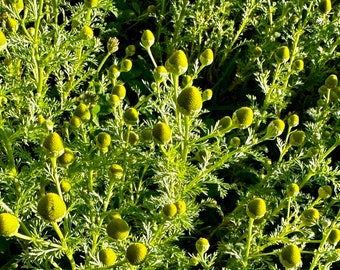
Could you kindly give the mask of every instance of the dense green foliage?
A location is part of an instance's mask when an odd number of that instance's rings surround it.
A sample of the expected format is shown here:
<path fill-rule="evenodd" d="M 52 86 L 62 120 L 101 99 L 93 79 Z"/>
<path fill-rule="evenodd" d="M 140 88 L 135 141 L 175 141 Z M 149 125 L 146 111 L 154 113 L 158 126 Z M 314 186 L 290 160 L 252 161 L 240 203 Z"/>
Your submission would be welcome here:
<path fill-rule="evenodd" d="M 338 269 L 340 257 L 339 241 L 340 213 L 339 183 L 340 107 L 339 63 L 340 6 L 337 0 L 236 1 L 198 0 L 113 1 L 107 0 L 65 1 L 54 0 L 1 0 L 0 57 L 0 269 L 295 269 Z"/>

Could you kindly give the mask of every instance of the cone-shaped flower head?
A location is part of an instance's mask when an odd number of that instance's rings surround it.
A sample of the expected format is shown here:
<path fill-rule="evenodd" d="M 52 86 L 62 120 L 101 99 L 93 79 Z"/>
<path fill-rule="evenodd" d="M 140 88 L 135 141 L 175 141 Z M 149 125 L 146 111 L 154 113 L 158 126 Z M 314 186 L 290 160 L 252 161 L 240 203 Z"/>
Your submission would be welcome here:
<path fill-rule="evenodd" d="M 65 150 L 64 149 L 63 141 L 59 134 L 55 132 L 51 132 L 46 138 L 43 143 L 43 146 L 46 153 L 49 157 L 53 157 L 56 158 L 60 156 L 64 153 Z"/>
<path fill-rule="evenodd" d="M 202 97 L 200 92 L 198 88 L 194 86 L 190 86 L 186 88 L 179 94 L 179 95 L 177 99 L 178 108 L 181 113 L 185 115 L 193 115 L 197 113 L 201 110 L 203 103 Z"/>
<path fill-rule="evenodd" d="M 119 71 L 122 72 L 127 72 L 131 70 L 132 66 L 132 61 L 129 59 L 124 59 L 119 63 L 118 68 L 119 66 Z"/>
<path fill-rule="evenodd" d="M 331 0 L 321 0 L 319 4 L 319 8 L 322 13 L 327 13 L 332 9 L 332 5 Z"/>
<path fill-rule="evenodd" d="M 45 195 L 39 200 L 37 210 L 41 217 L 45 220 L 49 222 L 56 222 L 61 220 L 64 216 L 66 212 L 66 206 L 64 202 L 61 197 L 57 194 L 53 193 L 48 193 Z"/>
<path fill-rule="evenodd" d="M 282 46 L 278 48 L 275 55 L 277 62 L 282 63 L 288 61 L 290 57 L 290 52 L 288 47 L 286 46 Z"/>
<path fill-rule="evenodd" d="M 92 39 L 94 35 L 92 28 L 86 25 L 82 28 L 82 29 L 80 33 L 80 35 L 81 39 L 85 39 L 84 40 L 88 39 Z"/>
<path fill-rule="evenodd" d="M 298 126 L 299 122 L 299 116 L 297 114 L 293 114 L 289 116 L 287 120 L 287 122 L 288 126 L 292 128 Z"/>
<path fill-rule="evenodd" d="M 74 115 L 78 117 L 84 122 L 90 120 L 91 116 L 91 115 L 90 111 L 88 107 L 85 103 L 80 103 L 77 107 L 74 112 Z"/>
<path fill-rule="evenodd" d="M 99 258 L 102 264 L 106 266 L 113 266 L 116 261 L 117 256 L 115 252 L 110 248 L 106 248 L 101 250 L 100 250 L 99 254 Z"/>
<path fill-rule="evenodd" d="M 195 244 L 196 250 L 199 254 L 203 254 L 207 252 L 210 246 L 210 244 L 208 240 L 209 239 L 203 238 L 202 237 L 198 239 Z"/>
<path fill-rule="evenodd" d="M 179 214 L 179 215 L 184 213 L 186 210 L 186 203 L 182 200 L 180 200 L 176 202 L 175 205 L 177 209 L 177 214 Z"/>
<path fill-rule="evenodd" d="M 293 197 L 297 195 L 298 194 L 300 189 L 298 185 L 295 183 L 290 184 L 287 188 L 286 191 L 286 192 L 289 197 Z"/>
<path fill-rule="evenodd" d="M 266 205 L 265 201 L 261 198 L 255 198 L 248 203 L 247 208 L 247 213 L 250 218 L 257 219 L 263 217 L 266 212 Z"/>
<path fill-rule="evenodd" d="M 7 40 L 5 35 L 0 28 L 0 51 L 4 50 L 6 48 L 7 44 Z"/>
<path fill-rule="evenodd" d="M 206 66 L 210 65 L 213 61 L 214 59 L 214 55 L 212 50 L 208 48 L 209 49 L 207 49 L 201 53 L 200 57 L 199 57 L 201 64 L 201 65 Z"/>
<path fill-rule="evenodd" d="M 114 178 L 119 179 L 123 176 L 123 171 L 124 173 L 123 169 L 120 165 L 116 164 L 112 164 L 109 169 L 109 175 Z"/>
<path fill-rule="evenodd" d="M 162 211 L 165 217 L 169 219 L 173 218 L 177 213 L 177 208 L 175 204 L 171 203 L 170 204 L 166 204 L 163 208 Z"/>
<path fill-rule="evenodd" d="M 300 71 L 304 69 L 304 61 L 301 59 L 297 59 L 299 60 L 295 60 L 293 64 L 293 69 L 297 71 Z"/>
<path fill-rule="evenodd" d="M 182 50 L 177 50 L 168 58 L 165 64 L 166 69 L 171 73 L 174 75 L 178 75 L 178 76 L 183 74 L 187 71 L 188 67 L 188 62 L 187 58 L 185 54 Z"/>
<path fill-rule="evenodd" d="M 330 244 L 337 244 L 340 240 L 340 230 L 336 228 L 334 228 L 330 233 L 328 239 L 327 239 Z"/>
<path fill-rule="evenodd" d="M 163 66 L 157 66 L 154 70 L 153 76 L 155 80 L 155 82 L 159 83 L 164 82 L 166 81 L 168 77 L 168 73 L 167 69 Z"/>
<path fill-rule="evenodd" d="M 74 160 L 74 154 L 72 150 L 68 148 L 64 148 L 64 152 L 59 158 L 58 156 L 58 161 L 62 166 L 66 166 L 66 167 L 70 165 Z"/>
<path fill-rule="evenodd" d="M 170 141 L 170 140 L 172 136 L 172 132 L 170 128 L 166 123 L 160 122 L 153 127 L 152 134 L 154 141 L 158 144 L 165 144 Z"/>
<path fill-rule="evenodd" d="M 338 79 L 336 75 L 335 74 L 331 74 L 333 75 L 328 76 L 325 81 L 325 83 L 326 87 L 331 88 L 336 88 L 338 84 Z"/>
<path fill-rule="evenodd" d="M 219 120 L 219 125 L 222 129 L 226 129 L 232 126 L 232 120 L 230 116 L 225 116 Z"/>
<path fill-rule="evenodd" d="M 325 199 L 329 198 L 332 194 L 332 187 L 329 185 L 325 185 L 321 186 L 318 190 L 318 194 L 321 199 Z"/>
<path fill-rule="evenodd" d="M 233 113 L 232 120 L 233 125 L 237 127 L 238 128 L 244 129 L 248 127 L 252 124 L 253 120 L 253 111 L 251 108 L 247 107 L 242 107 L 238 109 Z"/>
<path fill-rule="evenodd" d="M 0 216 L 0 236 L 10 236 L 17 232 L 19 228 L 19 221 L 17 217 L 9 213 L 1 213 Z"/>
<path fill-rule="evenodd" d="M 145 30 L 142 35 L 141 39 L 141 43 L 146 49 L 150 49 L 150 48 L 155 42 L 155 38 L 152 32 L 153 31 L 147 30 Z"/>
<path fill-rule="evenodd" d="M 123 240 L 127 238 L 129 234 L 130 230 L 129 226 L 125 220 L 121 219 L 112 219 L 110 223 L 108 224 L 107 229 L 107 234 L 112 238 L 116 240 Z"/>
<path fill-rule="evenodd" d="M 279 119 L 274 119 L 276 120 L 271 121 L 269 125 L 268 124 L 267 129 L 265 137 L 269 138 L 273 138 L 281 135 L 283 132 L 285 128 L 285 124 L 283 120 Z"/>
<path fill-rule="evenodd" d="M 207 101 L 211 100 L 211 99 L 213 96 L 213 91 L 211 89 L 207 89 L 203 91 L 203 95 L 202 96 L 203 101 Z"/>
<path fill-rule="evenodd" d="M 130 57 L 134 55 L 136 51 L 136 49 L 135 45 L 128 45 L 125 49 L 125 51 L 126 57 Z"/>
<path fill-rule="evenodd" d="M 320 214 L 318 210 L 314 208 L 309 208 L 311 209 L 307 209 L 302 212 L 301 219 L 306 226 L 311 226 L 315 225 L 318 220 L 319 220 L 320 216 Z"/>
<path fill-rule="evenodd" d="M 280 254 L 280 261 L 285 268 L 292 268 L 297 266 L 301 261 L 301 254 L 300 250 L 298 246 L 294 244 L 290 244 L 290 245 L 285 246 L 282 250 Z"/>
<path fill-rule="evenodd" d="M 293 146 L 301 146 L 304 142 L 306 137 L 304 131 L 298 130 L 296 130 L 290 134 L 289 140 L 289 144 Z"/>
<path fill-rule="evenodd" d="M 130 264 L 133 265 L 138 265 L 142 264 L 145 260 L 148 252 L 147 248 L 144 244 L 140 243 L 132 243 L 127 249 L 126 253 L 126 257 Z"/>
<path fill-rule="evenodd" d="M 123 115 L 123 118 L 126 124 L 131 125 L 136 124 L 138 121 L 139 113 L 136 109 L 131 107 L 126 110 Z"/>
<path fill-rule="evenodd" d="M 119 42 L 118 38 L 114 37 L 110 37 L 107 42 L 107 45 L 106 45 L 108 53 L 112 53 L 111 54 L 117 51 L 118 51 L 119 47 Z"/>

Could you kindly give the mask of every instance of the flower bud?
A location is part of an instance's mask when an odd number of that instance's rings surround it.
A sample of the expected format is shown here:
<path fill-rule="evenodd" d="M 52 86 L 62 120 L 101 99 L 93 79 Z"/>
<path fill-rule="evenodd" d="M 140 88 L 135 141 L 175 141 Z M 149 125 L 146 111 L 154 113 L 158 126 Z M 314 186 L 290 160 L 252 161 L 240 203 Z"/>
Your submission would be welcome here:
<path fill-rule="evenodd" d="M 62 192 L 67 193 L 71 190 L 72 187 L 70 181 L 66 180 L 68 179 L 63 179 L 60 184 Z"/>
<path fill-rule="evenodd" d="M 127 125 L 132 125 L 137 123 L 139 118 L 139 113 L 136 109 L 131 107 L 132 108 L 129 108 L 124 112 L 123 117 L 124 120 Z"/>
<path fill-rule="evenodd" d="M 18 30 L 19 24 L 17 20 L 11 17 L 8 17 L 7 20 L 6 25 L 9 30 L 13 32 L 16 32 Z"/>
<path fill-rule="evenodd" d="M 107 229 L 106 230 L 108 235 L 112 238 L 116 240 L 123 240 L 127 238 L 129 234 L 130 230 L 128 223 L 125 220 L 121 219 L 112 219 L 110 223 L 107 225 Z"/>
<path fill-rule="evenodd" d="M 19 221 L 17 217 L 9 213 L 1 213 L 0 216 L 0 236 L 10 236 L 16 233 L 18 230 L 20 226 Z"/>
<path fill-rule="evenodd" d="M 109 95 L 109 102 L 112 107 L 116 107 L 120 104 L 120 100 L 119 96 L 116 95 L 116 94 L 113 94 Z"/>
<path fill-rule="evenodd" d="M 304 69 L 304 61 L 300 59 L 296 60 L 295 60 L 293 64 L 293 69 L 297 71 L 300 71 Z"/>
<path fill-rule="evenodd" d="M 83 103 L 80 103 L 77 107 L 74 112 L 74 115 L 80 118 L 82 122 L 84 122 L 90 120 L 91 116 L 90 110 L 89 109 L 87 105 Z"/>
<path fill-rule="evenodd" d="M 53 193 L 48 193 L 45 195 L 39 200 L 37 210 L 41 217 L 48 222 L 57 222 L 61 220 L 63 220 L 62 219 L 66 213 L 66 206 L 64 202 L 61 197 L 57 194 Z"/>
<path fill-rule="evenodd" d="M 302 222 L 307 226 L 311 226 L 315 225 L 318 220 L 319 220 L 320 216 L 319 212 L 318 210 L 314 208 L 310 208 L 303 211 L 301 217 Z"/>
<path fill-rule="evenodd" d="M 281 135 L 283 132 L 285 128 L 285 122 L 280 119 L 276 119 L 272 121 L 271 122 L 267 127 L 267 129 L 265 137 L 270 138 L 274 138 Z"/>
<path fill-rule="evenodd" d="M 155 40 L 155 38 L 153 34 L 150 30 L 145 30 L 142 35 L 141 39 L 141 43 L 146 49 L 150 49 L 150 47 L 154 44 Z"/>
<path fill-rule="evenodd" d="M 261 47 L 257 46 L 256 46 L 253 51 L 253 57 L 256 58 L 260 57 L 261 53 L 262 55 L 262 51 Z"/>
<path fill-rule="evenodd" d="M 156 84 L 157 83 L 165 82 L 166 81 L 168 77 L 168 73 L 165 67 L 163 66 L 157 66 L 154 70 L 153 76 L 155 80 Z"/>
<path fill-rule="evenodd" d="M 123 139 L 131 145 L 135 145 L 139 140 L 139 138 L 138 134 L 133 131 L 128 132 L 124 133 Z"/>
<path fill-rule="evenodd" d="M 153 127 L 152 134 L 154 141 L 158 144 L 165 144 L 170 141 L 170 140 L 172 136 L 172 132 L 170 128 L 166 123 L 160 122 Z"/>
<path fill-rule="evenodd" d="M 211 99 L 213 95 L 213 91 L 211 89 L 207 89 L 203 91 L 203 93 L 202 97 L 203 101 L 207 101 L 211 100 Z"/>
<path fill-rule="evenodd" d="M 229 143 L 232 148 L 236 148 L 240 146 L 241 142 L 240 138 L 238 137 L 234 137 L 230 139 L 230 143 Z"/>
<path fill-rule="evenodd" d="M 280 254 L 280 261 L 285 268 L 291 268 L 295 267 L 299 264 L 301 263 L 301 254 L 300 250 L 297 245 L 293 244 L 292 244 L 285 246 L 282 250 Z"/>
<path fill-rule="evenodd" d="M 0 51 L 4 50 L 7 46 L 7 40 L 5 35 L 0 28 Z"/>
<path fill-rule="evenodd" d="M 171 203 L 170 204 L 166 204 L 163 208 L 162 211 L 165 217 L 169 219 L 172 219 L 177 213 L 177 208 L 175 204 Z"/>
<path fill-rule="evenodd" d="M 130 57 L 134 55 L 136 51 L 136 49 L 135 45 L 128 45 L 125 49 L 125 55 L 126 57 Z"/>
<path fill-rule="evenodd" d="M 64 148 L 64 153 L 60 156 L 59 156 L 57 160 L 58 160 L 58 161 L 61 165 L 66 167 L 70 165 L 74 160 L 74 154 L 72 150 L 68 148 Z"/>
<path fill-rule="evenodd" d="M 266 212 L 266 204 L 264 200 L 260 198 L 255 198 L 248 203 L 247 208 L 247 214 L 250 218 L 257 219 L 263 217 Z"/>
<path fill-rule="evenodd" d="M 209 49 L 207 49 L 201 53 L 201 54 L 199 58 L 202 66 L 206 66 L 210 65 L 213 61 L 214 59 L 214 55 L 212 50 L 208 48 Z"/>
<path fill-rule="evenodd" d="M 233 125 L 241 129 L 244 129 L 248 127 L 252 124 L 253 120 L 253 112 L 251 108 L 247 107 L 242 107 L 238 109 L 233 113 L 232 120 Z"/>
<path fill-rule="evenodd" d="M 110 177 L 112 177 L 116 179 L 120 179 L 123 175 L 123 169 L 120 165 L 116 164 L 112 164 L 109 169 L 109 173 Z"/>
<path fill-rule="evenodd" d="M 70 122 L 71 126 L 75 128 L 77 128 L 81 126 L 82 122 L 81 118 L 77 116 L 74 115 L 71 119 Z"/>
<path fill-rule="evenodd" d="M 99 251 L 99 258 L 102 264 L 106 266 L 112 266 L 116 262 L 117 256 L 115 252 L 110 248 L 106 248 Z"/>
<path fill-rule="evenodd" d="M 289 140 L 289 144 L 292 146 L 297 146 L 295 147 L 301 146 L 304 142 L 306 137 L 304 131 L 296 130 L 290 134 Z"/>
<path fill-rule="evenodd" d="M 110 66 L 108 73 L 108 77 L 111 79 L 116 79 L 120 76 L 120 72 L 117 66 L 113 64 L 113 65 Z"/>
<path fill-rule="evenodd" d="M 181 113 L 185 115 L 193 115 L 197 113 L 201 110 L 203 103 L 202 97 L 200 92 L 198 88 L 194 86 L 191 86 L 186 88 L 178 95 L 177 102 L 178 108 Z"/>
<path fill-rule="evenodd" d="M 129 59 L 123 59 L 119 64 L 119 71 L 122 72 L 127 72 L 131 70 L 132 66 L 132 61 Z"/>
<path fill-rule="evenodd" d="M 108 150 L 108 148 L 111 144 L 111 138 L 110 134 L 109 134 L 105 132 L 101 132 L 97 135 L 96 140 L 97 146 L 99 147 L 102 152 L 106 153 Z"/>
<path fill-rule="evenodd" d="M 300 188 L 299 187 L 296 183 L 293 183 L 289 185 L 286 190 L 287 196 L 291 197 L 295 197 L 299 192 Z"/>
<path fill-rule="evenodd" d="M 92 28 L 86 25 L 82 28 L 82 29 L 80 33 L 80 35 L 81 39 L 85 39 L 84 40 L 88 39 L 92 39 L 94 35 Z"/>
<path fill-rule="evenodd" d="M 120 100 L 124 99 L 126 95 L 126 89 L 124 85 L 120 84 L 119 85 L 115 85 L 112 90 L 112 94 L 118 96 Z"/>
<path fill-rule="evenodd" d="M 329 243 L 334 245 L 338 243 L 340 240 L 340 230 L 336 228 L 334 228 L 330 233 L 327 240 Z"/>
<path fill-rule="evenodd" d="M 325 14 L 326 13 L 327 13 L 332 9 L 332 5 L 331 0 L 321 0 L 319 3 L 319 8 L 321 12 Z"/>
<path fill-rule="evenodd" d="M 332 194 L 332 187 L 329 185 L 325 185 L 321 186 L 318 190 L 318 195 L 321 199 L 325 199 L 329 198 Z"/>
<path fill-rule="evenodd" d="M 287 120 L 288 126 L 292 128 L 298 126 L 299 122 L 299 116 L 297 114 L 293 114 L 289 116 Z"/>
<path fill-rule="evenodd" d="M 275 55 L 276 59 L 278 63 L 282 63 L 288 61 L 290 57 L 290 55 L 289 48 L 286 46 L 282 46 L 278 48 Z"/>
<path fill-rule="evenodd" d="M 179 214 L 179 215 L 184 213 L 186 210 L 186 203 L 182 200 L 180 200 L 176 202 L 175 205 L 177 209 L 177 214 Z"/>
<path fill-rule="evenodd" d="M 328 76 L 325 81 L 325 86 L 332 89 L 337 87 L 338 83 L 338 79 L 336 75 L 335 74 L 331 74 L 333 75 Z"/>
<path fill-rule="evenodd" d="M 188 67 L 188 62 L 187 58 L 185 54 L 182 50 L 177 50 L 168 58 L 165 64 L 166 69 L 171 73 L 178 76 L 183 74 L 187 71 Z"/>
<path fill-rule="evenodd" d="M 126 257 L 130 264 L 133 265 L 138 265 L 142 264 L 145 260 L 148 252 L 147 248 L 144 244 L 140 243 L 132 243 L 127 249 L 126 253 Z"/>
<path fill-rule="evenodd" d="M 228 128 L 232 126 L 232 121 L 231 117 L 227 116 L 225 116 L 219 120 L 219 126 L 223 129 L 224 129 Z"/>
<path fill-rule="evenodd" d="M 43 143 L 43 146 L 46 153 L 49 157 L 55 157 L 55 158 L 59 157 L 63 154 L 65 150 L 64 148 L 63 141 L 59 134 L 55 132 L 51 133 L 46 137 L 46 138 Z"/>
<path fill-rule="evenodd" d="M 196 241 L 195 245 L 197 252 L 202 255 L 207 252 L 210 246 L 210 244 L 208 240 L 209 239 L 204 238 L 200 238 Z"/>

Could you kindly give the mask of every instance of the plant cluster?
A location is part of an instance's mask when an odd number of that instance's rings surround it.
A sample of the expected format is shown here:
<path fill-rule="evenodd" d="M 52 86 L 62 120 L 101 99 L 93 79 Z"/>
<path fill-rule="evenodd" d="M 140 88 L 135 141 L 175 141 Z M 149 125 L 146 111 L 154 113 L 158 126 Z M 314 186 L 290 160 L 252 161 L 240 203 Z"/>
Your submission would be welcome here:
<path fill-rule="evenodd" d="M 0 55 L 0 169 L 0 269 L 277 269 L 330 269 L 339 267 L 340 251 L 337 247 L 340 237 L 339 160 L 337 156 L 340 139 L 340 87 L 339 82 L 340 7 L 330 0 L 294 1 L 215 1 L 162 0 L 141 4 L 135 1 L 88 0 L 83 1 L 1 0 Z"/>

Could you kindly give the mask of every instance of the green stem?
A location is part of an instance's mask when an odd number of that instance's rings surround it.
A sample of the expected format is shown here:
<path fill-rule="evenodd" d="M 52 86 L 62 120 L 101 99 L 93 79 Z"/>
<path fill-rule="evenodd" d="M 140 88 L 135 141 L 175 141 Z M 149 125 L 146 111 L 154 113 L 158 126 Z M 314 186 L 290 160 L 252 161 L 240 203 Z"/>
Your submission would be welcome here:
<path fill-rule="evenodd" d="M 62 230 L 61 232 L 59 225 L 56 223 L 58 222 L 51 222 L 51 224 L 53 228 L 57 234 L 61 242 L 61 244 L 68 259 L 71 265 L 71 269 L 74 270 L 76 270 L 76 264 L 73 257 L 73 253 L 71 249 L 68 247 L 67 242 L 63 235 Z"/>
<path fill-rule="evenodd" d="M 37 242 L 45 245 L 48 246 L 60 249 L 64 248 L 63 247 L 54 243 L 52 243 L 45 241 L 41 239 L 36 239 L 31 237 L 17 232 L 18 233 L 16 233 L 12 235 L 18 238 L 32 242 L 35 245 L 37 245 Z"/>
<path fill-rule="evenodd" d="M 54 182 L 55 182 L 58 193 L 61 198 L 62 200 L 63 198 L 62 192 L 59 179 L 57 169 L 57 158 L 53 157 L 50 158 L 52 165 L 52 170 Z"/>
<path fill-rule="evenodd" d="M 186 162 L 188 153 L 188 149 L 190 129 L 191 121 L 190 116 L 186 116 L 188 115 L 184 116 L 185 125 L 184 132 L 184 138 L 182 154 L 182 158 L 183 162 Z"/>
<path fill-rule="evenodd" d="M 157 67 L 157 64 L 154 58 L 150 47 L 146 48 L 148 54 L 155 68 Z"/>
<path fill-rule="evenodd" d="M 253 218 L 249 218 L 248 228 L 248 232 L 246 246 L 246 252 L 244 260 L 244 269 L 246 269 L 248 264 L 249 255 L 250 251 L 252 236 L 252 231 L 254 220 Z"/>
<path fill-rule="evenodd" d="M 112 53 L 108 52 L 103 59 L 97 69 L 96 73 L 99 74 L 100 71 L 103 66 L 111 54 Z"/>
<path fill-rule="evenodd" d="M 86 24 L 89 24 L 91 21 L 91 17 L 92 9 L 90 8 L 88 8 L 86 12 L 86 19 L 85 20 Z"/>

